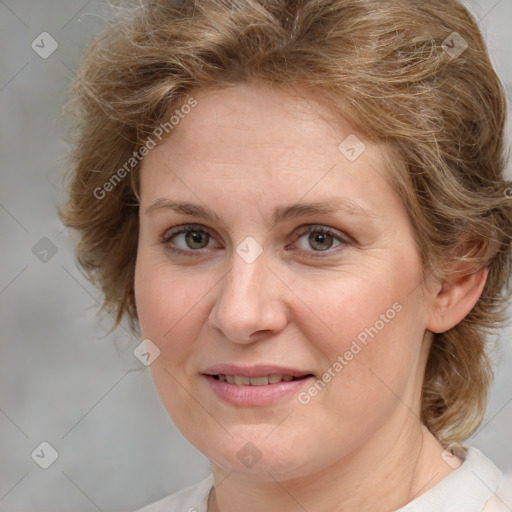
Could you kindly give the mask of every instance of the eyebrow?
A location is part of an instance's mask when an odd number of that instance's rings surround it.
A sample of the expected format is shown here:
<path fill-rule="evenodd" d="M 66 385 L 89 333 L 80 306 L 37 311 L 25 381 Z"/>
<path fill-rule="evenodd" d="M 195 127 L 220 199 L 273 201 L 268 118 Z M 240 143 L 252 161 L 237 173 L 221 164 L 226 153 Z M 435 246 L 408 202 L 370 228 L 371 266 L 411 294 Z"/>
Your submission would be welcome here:
<path fill-rule="evenodd" d="M 183 214 L 201 218 L 206 220 L 215 221 L 221 223 L 222 221 L 220 217 L 212 210 L 205 206 L 197 205 L 190 202 L 173 201 L 162 198 L 159 198 L 145 209 L 145 214 L 149 214 L 154 211 L 164 209 L 169 209 L 179 214 Z"/>
<path fill-rule="evenodd" d="M 274 224 L 290 219 L 309 215 L 338 213 L 342 212 L 348 215 L 368 218 L 376 217 L 376 214 L 365 209 L 357 203 L 348 199 L 342 199 L 336 198 L 336 199 L 319 202 L 297 203 L 292 205 L 279 207 L 274 210 L 273 217 Z M 169 209 L 177 213 L 191 216 L 214 222 L 223 223 L 219 215 L 209 208 L 204 206 L 185 201 L 175 201 L 159 198 L 145 209 L 145 214 L 149 214 L 154 211 L 164 209 Z"/>
<path fill-rule="evenodd" d="M 320 202 L 298 203 L 292 205 L 277 208 L 274 212 L 273 219 L 276 224 L 285 220 L 303 216 L 319 214 L 329 214 L 342 212 L 348 215 L 371 218 L 376 216 L 375 214 L 366 210 L 357 203 L 348 199 L 335 199 Z"/>

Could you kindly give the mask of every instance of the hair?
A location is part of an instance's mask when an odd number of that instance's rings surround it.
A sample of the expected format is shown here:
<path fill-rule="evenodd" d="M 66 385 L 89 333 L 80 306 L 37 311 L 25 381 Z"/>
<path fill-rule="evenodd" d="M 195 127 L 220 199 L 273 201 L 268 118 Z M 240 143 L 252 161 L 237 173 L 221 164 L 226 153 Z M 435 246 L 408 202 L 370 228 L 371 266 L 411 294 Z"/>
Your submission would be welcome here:
<path fill-rule="evenodd" d="M 149 140 L 169 117 L 196 88 L 223 87 L 236 82 L 257 82 L 307 91 L 327 101 L 366 138 L 386 143 L 394 184 L 408 210 L 422 259 L 424 276 L 454 272 L 468 274 L 488 268 L 488 278 L 481 297 L 466 318 L 446 332 L 434 334 L 424 378 L 421 409 L 422 421 L 443 444 L 468 438 L 482 421 L 492 374 L 489 353 L 489 334 L 504 321 L 509 285 L 512 226 L 512 201 L 504 178 L 505 156 L 504 146 L 505 96 L 475 20 L 461 4 L 454 0 L 139 0 L 136 5 L 123 5 L 86 52 L 73 87 L 70 105 L 77 119 L 67 202 L 60 211 L 64 224 L 78 232 L 76 258 L 90 280 L 102 288 L 104 295 L 103 309 L 114 316 L 116 326 L 126 316 L 137 333 L 134 279 L 138 232 L 138 194 L 140 162 Z"/>

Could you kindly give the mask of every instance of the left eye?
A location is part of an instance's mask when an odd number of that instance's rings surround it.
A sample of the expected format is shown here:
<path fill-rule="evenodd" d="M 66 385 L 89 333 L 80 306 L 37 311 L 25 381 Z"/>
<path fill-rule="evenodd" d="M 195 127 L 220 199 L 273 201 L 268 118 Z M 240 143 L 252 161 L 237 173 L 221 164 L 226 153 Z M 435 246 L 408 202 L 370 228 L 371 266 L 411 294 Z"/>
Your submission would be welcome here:
<path fill-rule="evenodd" d="M 309 251 L 311 250 L 318 252 L 326 251 L 342 245 L 343 239 L 340 235 L 325 228 L 311 228 L 305 233 L 300 235 L 296 243 L 297 247 L 303 250 Z"/>

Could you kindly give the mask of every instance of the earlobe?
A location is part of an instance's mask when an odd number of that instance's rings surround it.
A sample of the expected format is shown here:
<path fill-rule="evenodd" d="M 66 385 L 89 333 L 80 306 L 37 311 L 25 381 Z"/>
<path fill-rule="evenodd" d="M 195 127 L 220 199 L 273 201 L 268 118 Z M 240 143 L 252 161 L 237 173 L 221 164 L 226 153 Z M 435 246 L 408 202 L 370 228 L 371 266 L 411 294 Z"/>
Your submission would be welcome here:
<path fill-rule="evenodd" d="M 484 268 L 476 272 L 470 274 L 462 275 L 458 272 L 444 278 L 440 287 L 432 298 L 431 309 L 428 322 L 426 328 L 434 333 L 442 333 L 454 327 L 464 319 L 474 307 L 481 295 L 485 286 L 488 274 L 488 269 Z"/>

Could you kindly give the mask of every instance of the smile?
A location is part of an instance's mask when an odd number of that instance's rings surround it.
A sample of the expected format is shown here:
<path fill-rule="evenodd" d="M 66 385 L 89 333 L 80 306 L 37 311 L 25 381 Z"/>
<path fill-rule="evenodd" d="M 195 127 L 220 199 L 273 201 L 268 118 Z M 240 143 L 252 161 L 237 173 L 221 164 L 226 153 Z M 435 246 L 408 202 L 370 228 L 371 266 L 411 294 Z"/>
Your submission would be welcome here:
<path fill-rule="evenodd" d="M 267 365 L 261 365 L 246 367 L 231 365 L 220 365 L 209 369 L 202 374 L 212 394 L 224 402 L 237 407 L 248 407 L 267 406 L 281 403 L 292 398 L 314 379 L 313 374 L 299 370 Z"/>
<path fill-rule="evenodd" d="M 282 382 L 290 382 L 301 379 L 301 377 L 294 377 L 290 375 L 272 374 L 267 376 L 255 377 L 251 377 L 235 375 L 228 375 L 220 374 L 213 377 L 220 381 L 241 386 L 264 386 L 270 384 L 276 384 Z"/>

